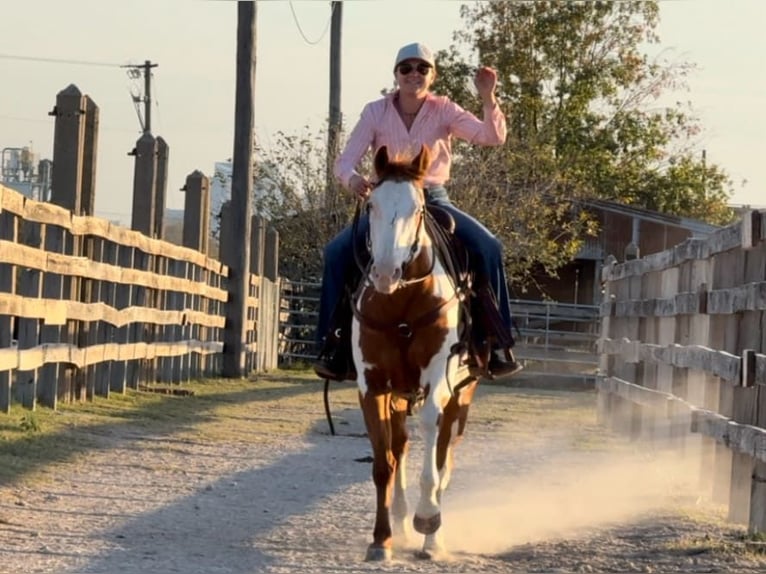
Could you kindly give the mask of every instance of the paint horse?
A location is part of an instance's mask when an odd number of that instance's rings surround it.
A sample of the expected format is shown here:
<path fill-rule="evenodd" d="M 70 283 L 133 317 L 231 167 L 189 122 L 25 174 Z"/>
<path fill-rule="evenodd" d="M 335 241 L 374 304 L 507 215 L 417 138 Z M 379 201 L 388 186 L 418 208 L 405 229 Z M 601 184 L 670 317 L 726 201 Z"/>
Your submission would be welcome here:
<path fill-rule="evenodd" d="M 374 162 L 379 182 L 368 198 L 370 258 L 353 301 L 352 352 L 358 375 L 359 399 L 373 453 L 372 477 L 376 488 L 376 512 L 372 542 L 367 551 L 366 560 L 389 560 L 392 556 L 392 531 L 409 539 L 411 531 L 405 494 L 408 441 L 406 419 L 409 411 L 418 410 L 424 443 L 424 456 L 419 498 L 413 517 L 414 530 L 425 535 L 421 558 L 439 558 L 446 554 L 441 527 L 441 497 L 449 482 L 453 464 L 453 448 L 462 436 L 477 381 L 473 376 L 457 381 L 459 357 L 452 351 L 458 340 L 458 324 L 461 307 L 460 294 L 426 229 L 426 210 L 423 180 L 430 156 L 425 147 L 411 163 L 391 162 L 384 146 L 376 154 Z"/>

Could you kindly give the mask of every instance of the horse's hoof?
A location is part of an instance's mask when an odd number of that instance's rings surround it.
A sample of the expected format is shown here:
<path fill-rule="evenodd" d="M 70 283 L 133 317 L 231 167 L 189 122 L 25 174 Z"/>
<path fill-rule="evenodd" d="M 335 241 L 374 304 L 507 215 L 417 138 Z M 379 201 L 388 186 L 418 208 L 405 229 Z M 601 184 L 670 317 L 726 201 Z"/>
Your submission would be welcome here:
<path fill-rule="evenodd" d="M 422 534 L 427 535 L 433 534 L 441 527 L 441 516 L 439 512 L 430 518 L 422 518 L 416 515 L 413 517 L 413 525 L 416 531 Z"/>
<path fill-rule="evenodd" d="M 447 561 L 450 559 L 450 555 L 443 549 L 436 548 L 432 549 L 425 549 L 425 548 L 415 552 L 415 558 L 419 560 L 440 561 Z"/>
<path fill-rule="evenodd" d="M 365 561 L 372 562 L 390 561 L 392 558 L 392 549 L 389 547 L 384 547 L 372 544 L 368 548 L 366 554 Z"/>

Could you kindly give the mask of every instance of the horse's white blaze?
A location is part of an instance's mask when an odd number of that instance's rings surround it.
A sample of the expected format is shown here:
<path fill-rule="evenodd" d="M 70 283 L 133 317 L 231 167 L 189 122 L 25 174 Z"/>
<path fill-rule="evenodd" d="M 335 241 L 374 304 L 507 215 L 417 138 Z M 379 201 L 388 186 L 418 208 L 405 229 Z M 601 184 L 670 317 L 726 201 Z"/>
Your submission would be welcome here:
<path fill-rule="evenodd" d="M 422 192 L 409 182 L 386 181 L 379 186 L 369 200 L 369 214 L 371 249 L 373 265 L 370 274 L 370 278 L 376 290 L 382 293 L 392 293 L 396 288 L 402 267 L 412 257 L 411 248 L 416 242 L 420 218 L 414 216 L 423 205 Z"/>

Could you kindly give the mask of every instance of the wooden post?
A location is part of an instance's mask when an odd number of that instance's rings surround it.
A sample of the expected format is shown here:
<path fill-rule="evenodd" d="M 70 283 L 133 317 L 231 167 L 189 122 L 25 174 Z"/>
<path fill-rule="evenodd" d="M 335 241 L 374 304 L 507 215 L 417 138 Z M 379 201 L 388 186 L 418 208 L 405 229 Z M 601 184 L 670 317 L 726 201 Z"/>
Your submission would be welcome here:
<path fill-rule="evenodd" d="M 111 390 L 110 381 L 112 380 L 114 360 L 101 361 L 96 367 L 94 395 L 108 397 Z M 98 300 L 108 306 L 117 309 L 117 286 L 114 282 L 104 281 L 99 281 Z M 115 334 L 117 330 L 113 325 L 106 321 L 99 321 L 97 325 L 97 340 L 102 344 L 116 342 Z M 102 249 L 101 261 L 108 265 L 118 265 L 118 247 L 116 243 L 105 239 Z M 123 288 L 130 290 L 129 286 Z"/>
<path fill-rule="evenodd" d="M 253 215 L 251 221 L 250 278 L 248 285 L 251 297 L 257 301 L 256 307 L 252 308 L 248 307 L 248 312 L 246 330 L 249 350 L 247 354 L 247 370 L 262 370 L 261 362 L 263 342 L 260 334 L 263 317 L 262 302 L 266 221 L 261 215 Z M 256 351 L 252 352 L 254 346 Z"/>
<path fill-rule="evenodd" d="M 711 290 L 723 289 L 741 285 L 743 276 L 741 252 L 734 250 L 730 250 L 713 255 L 713 269 Z M 712 469 L 713 474 L 713 488 L 712 497 L 714 502 L 729 506 L 731 499 L 732 453 L 728 447 L 716 442 L 715 453 L 715 463 Z M 716 314 L 711 316 L 711 323 L 709 347 L 715 349 L 737 354 L 738 317 L 730 314 Z M 717 413 L 729 418 L 733 417 L 733 387 L 726 382 L 718 380 L 718 398 Z"/>
<path fill-rule="evenodd" d="M 207 255 L 209 246 L 210 204 L 210 187 L 209 180 L 200 170 L 196 170 L 187 176 L 185 184 L 182 189 L 185 193 L 183 233 L 182 245 L 197 250 Z"/>
<path fill-rule="evenodd" d="M 743 247 L 747 250 L 746 282 L 759 283 L 766 281 L 766 229 L 764 225 L 766 217 L 766 211 L 749 215 L 743 222 Z M 752 466 L 748 524 L 749 533 L 766 533 L 766 462 L 754 459 Z M 753 403 L 757 414 L 751 423 L 766 430 L 766 381 L 755 382 L 755 353 L 744 353 L 743 358 L 743 385 L 748 386 L 752 383 L 754 387 Z M 759 300 L 753 301 L 753 306 L 756 310 L 744 312 L 747 325 L 741 330 L 752 329 L 748 334 L 748 343 L 752 343 L 752 349 L 760 354 L 766 354 L 766 301 L 762 294 Z"/>
<path fill-rule="evenodd" d="M 613 317 L 615 303 L 613 299 L 613 282 L 611 278 L 611 273 L 614 267 L 614 261 L 603 267 L 600 279 L 603 284 L 603 295 L 601 303 L 601 341 L 614 338 L 613 327 L 614 322 Z M 612 394 L 605 390 L 602 386 L 598 386 L 597 403 L 597 419 L 600 424 L 610 428 Z M 602 350 L 599 359 L 599 380 L 603 381 L 614 375 L 613 370 L 614 358 Z"/>
<path fill-rule="evenodd" d="M 96 365 L 85 365 L 75 373 L 75 387 L 83 389 L 86 398 L 92 400 L 96 393 Z M 90 348 L 98 344 L 98 321 L 80 321 L 77 329 L 78 337 L 77 344 L 79 348 L 84 349 Z M 80 301 L 87 304 L 91 305 L 99 301 L 99 292 L 103 282 L 95 280 L 89 277 L 82 277 L 80 288 Z M 83 243 L 83 254 L 89 261 L 102 262 L 103 239 L 99 237 L 86 236 Z"/>
<path fill-rule="evenodd" d="M 248 290 L 250 253 L 250 224 L 253 177 L 253 146 L 255 66 L 256 2 L 238 2 L 237 55 L 235 118 L 235 136 L 232 177 L 232 223 L 230 231 L 234 251 L 229 268 L 228 292 L 229 296 L 226 308 L 226 326 L 224 332 L 224 356 L 223 373 L 225 377 L 237 378 L 245 376 L 246 309 Z"/>
<path fill-rule="evenodd" d="M 127 366 L 128 364 L 126 360 L 117 360 L 112 365 L 110 376 L 110 390 L 119 393 L 124 394 L 126 390 L 127 374 Z M 115 295 L 115 309 L 120 310 L 130 307 L 131 303 L 133 286 L 126 284 L 117 284 Z M 118 245 L 117 263 L 119 267 L 130 269 L 134 267 L 134 253 L 136 249 L 132 247 L 124 245 Z M 116 329 L 116 333 L 114 337 L 117 344 L 125 344 L 131 342 L 130 335 L 130 325 L 125 325 Z"/>
<path fill-rule="evenodd" d="M 16 373 L 16 381 L 13 387 L 15 401 L 30 409 L 35 409 L 37 400 L 37 369 L 23 370 L 18 369 Z M 35 300 L 40 298 L 41 278 L 41 272 L 31 268 L 21 268 L 18 279 L 18 294 L 23 297 Z M 40 323 L 39 319 L 17 318 L 18 324 L 18 350 L 36 348 L 39 344 L 39 335 Z M 27 246 L 39 248 L 42 242 L 41 225 L 23 220 L 20 231 L 20 243 Z"/>
<path fill-rule="evenodd" d="M 59 379 L 64 380 L 65 366 L 53 363 L 49 363 L 42 366 L 39 371 L 37 390 L 38 397 L 42 405 L 55 409 L 60 392 L 59 387 Z M 59 254 L 65 252 L 65 232 L 62 227 L 46 224 L 44 236 L 44 251 Z M 59 274 L 44 272 L 42 278 L 42 298 L 60 300 L 64 298 L 63 277 Z M 63 342 L 65 338 L 65 329 L 60 325 L 51 325 L 41 324 L 40 329 L 40 343 L 45 344 L 55 344 Z M 62 394 L 62 398 L 68 398 L 68 392 Z"/>
<path fill-rule="evenodd" d="M 258 276 L 262 276 L 264 272 L 264 266 L 266 242 L 266 222 L 262 216 L 253 214 L 251 224 L 251 244 L 250 273 Z"/>
<path fill-rule="evenodd" d="M 87 108 L 86 101 L 79 89 L 72 84 L 57 94 L 55 107 L 51 114 L 55 116 L 53 161 L 52 174 L 52 189 L 51 202 L 75 213 L 79 214 L 81 205 L 81 189 L 83 174 L 83 161 L 85 134 L 85 116 Z"/>
<path fill-rule="evenodd" d="M 150 133 L 144 133 L 137 141 L 133 153 L 135 157 L 134 168 L 134 178 L 131 228 L 151 237 L 154 231 L 155 219 L 155 194 L 157 167 L 157 141 Z"/>
<path fill-rule="evenodd" d="M 153 232 L 154 237 L 161 239 L 164 238 L 164 217 L 166 204 L 167 188 L 167 178 L 169 162 L 169 146 L 161 136 L 156 138 L 157 150 L 155 197 Z"/>
<path fill-rule="evenodd" d="M 3 188 L 0 184 L 0 239 L 13 243 L 17 242 L 18 219 L 14 214 L 8 211 L 3 211 L 2 206 Z M 0 413 L 10 414 L 11 400 L 11 384 L 13 372 L 8 370 L 0 370 Z M 7 264 L 0 264 L 0 293 L 14 294 L 16 290 L 16 266 Z M 11 347 L 14 327 L 12 316 L 0 314 L 0 349 Z"/>
<path fill-rule="evenodd" d="M 329 125 L 328 123 L 327 146 L 326 185 L 325 207 L 330 214 L 334 214 L 337 209 L 339 186 L 333 172 L 334 162 L 337 156 L 342 125 L 341 110 L 341 60 L 342 14 L 343 2 L 334 0 L 331 5 L 330 68 Z"/>
<path fill-rule="evenodd" d="M 85 108 L 85 123 L 83 147 L 83 160 L 81 193 L 80 210 L 79 214 L 91 216 L 95 215 L 95 191 L 99 121 L 99 108 L 87 94 L 84 98 Z"/>
<path fill-rule="evenodd" d="M 766 463 L 759 460 L 754 463 L 751 486 L 749 521 L 749 533 L 766 533 Z M 766 430 L 766 384 L 756 384 L 756 401 L 758 416 L 756 420 L 756 426 Z M 766 313 L 764 313 L 764 320 L 761 328 L 762 340 L 762 350 L 766 350 Z"/>
<path fill-rule="evenodd" d="M 279 276 L 279 233 L 273 226 L 269 226 L 266 231 L 264 257 L 264 262 L 263 275 L 273 282 L 276 282 Z"/>

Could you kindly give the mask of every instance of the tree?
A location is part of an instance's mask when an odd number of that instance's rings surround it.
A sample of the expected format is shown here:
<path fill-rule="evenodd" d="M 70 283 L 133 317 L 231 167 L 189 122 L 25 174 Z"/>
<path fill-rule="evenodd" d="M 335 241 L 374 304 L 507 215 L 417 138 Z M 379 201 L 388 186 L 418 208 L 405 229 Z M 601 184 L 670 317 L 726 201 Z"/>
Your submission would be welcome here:
<path fill-rule="evenodd" d="M 328 207 L 325 202 L 326 170 L 326 133 L 313 133 L 307 126 L 302 134 L 294 135 L 277 132 L 272 145 L 268 149 L 257 147 L 256 160 L 253 211 L 268 218 L 280 233 L 280 274 L 294 280 L 318 280 L 321 276 L 323 247 L 349 220 L 353 207 L 353 202 L 342 202 L 337 206 Z"/>
<path fill-rule="evenodd" d="M 658 5 L 656 1 L 624 2 L 494 1 L 465 4 L 460 11 L 466 27 L 454 34 L 455 44 L 437 54 L 438 78 L 434 89 L 464 104 L 479 106 L 468 81 L 474 69 L 467 58 L 477 57 L 480 63 L 497 68 L 499 77 L 498 96 L 509 117 L 509 138 L 504 148 L 489 150 L 456 145 L 457 160 L 451 185 L 454 198 L 501 235 L 508 247 L 509 266 L 516 278 L 527 276 L 535 261 L 551 273 L 575 254 L 584 233 L 594 233 L 593 222 L 577 206 L 589 198 L 605 199 L 722 224 L 731 220 L 732 214 L 725 204 L 731 192 L 729 179 L 719 167 L 706 164 L 694 144 L 701 128 L 687 105 L 661 107 L 657 100 L 664 92 L 682 87 L 692 65 L 649 60 L 642 47 L 657 41 Z"/>

